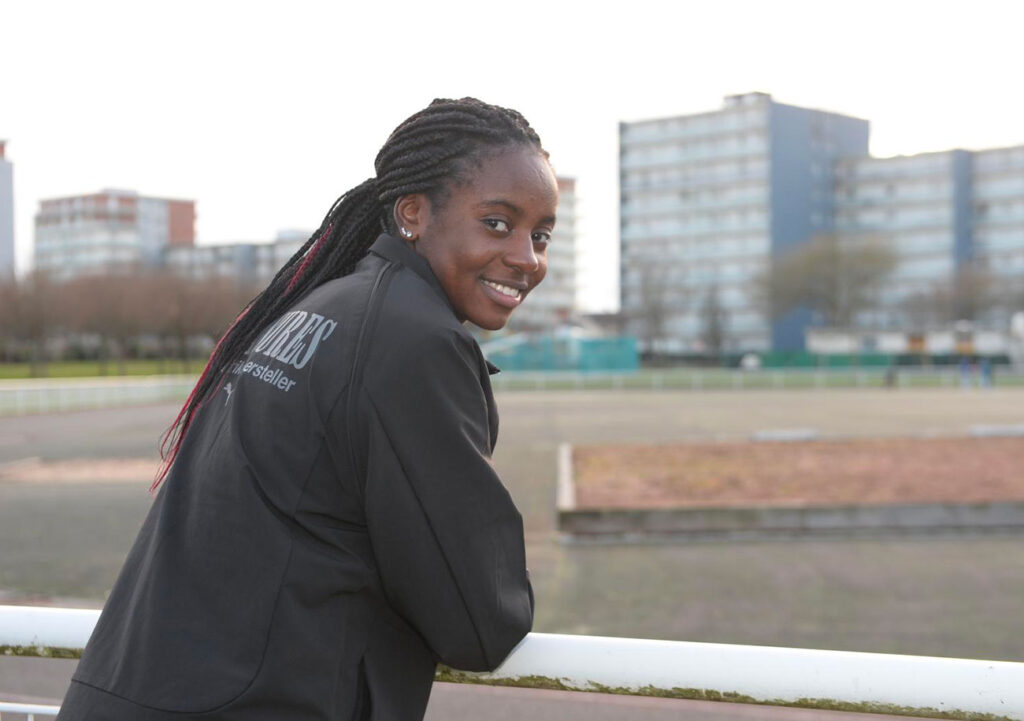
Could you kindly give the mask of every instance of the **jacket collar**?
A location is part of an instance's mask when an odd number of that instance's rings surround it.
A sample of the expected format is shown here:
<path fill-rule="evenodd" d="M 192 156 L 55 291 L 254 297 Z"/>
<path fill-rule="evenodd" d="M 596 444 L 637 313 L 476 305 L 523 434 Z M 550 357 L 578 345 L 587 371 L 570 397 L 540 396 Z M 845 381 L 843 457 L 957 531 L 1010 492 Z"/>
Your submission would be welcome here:
<path fill-rule="evenodd" d="M 369 251 L 378 255 L 392 262 L 406 266 L 429 284 L 442 298 L 454 314 L 455 310 L 430 266 L 428 260 L 414 251 L 408 243 L 387 233 L 382 233 L 371 246 Z M 485 359 L 489 374 L 493 375 L 501 371 L 496 365 Z"/>
<path fill-rule="evenodd" d="M 387 233 L 382 233 L 370 247 L 370 251 L 392 262 L 406 266 L 429 284 L 445 301 L 454 314 L 454 308 L 432 270 L 427 259 L 420 255 L 406 242 Z"/>

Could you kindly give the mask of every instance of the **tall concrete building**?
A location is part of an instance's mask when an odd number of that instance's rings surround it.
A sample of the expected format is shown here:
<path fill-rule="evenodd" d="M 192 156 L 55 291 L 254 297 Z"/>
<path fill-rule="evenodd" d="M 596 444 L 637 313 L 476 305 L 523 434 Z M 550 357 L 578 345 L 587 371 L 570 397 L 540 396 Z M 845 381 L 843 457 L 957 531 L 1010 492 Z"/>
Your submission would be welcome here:
<path fill-rule="evenodd" d="M 107 189 L 94 194 L 42 200 L 35 221 L 35 268 L 47 272 L 56 280 L 64 280 L 83 274 L 130 270 L 142 267 L 160 267 L 167 248 L 194 246 L 195 239 L 195 201 L 145 197 L 133 191 Z"/>
<path fill-rule="evenodd" d="M 249 288 L 259 288 L 268 285 L 278 271 L 305 242 L 311 235 L 311 231 L 287 230 L 278 233 L 274 241 L 270 243 L 249 242 L 227 243 L 200 246 L 188 245 L 170 246 L 164 251 L 163 266 L 180 275 L 198 280 L 216 277 L 232 279 Z"/>
<path fill-rule="evenodd" d="M 858 325 L 865 328 L 906 329 L 916 324 L 905 307 L 909 297 L 942 288 L 952 288 L 959 274 L 972 267 L 987 271 L 1005 287 L 1024 288 L 1024 146 L 972 151 L 954 150 L 888 158 L 844 159 L 836 164 L 836 226 L 841 242 L 856 243 L 871 240 L 893 250 L 898 264 L 879 295 L 877 308 L 860 315 Z M 1002 308 L 987 319 L 998 325 L 1008 324 L 1010 308 Z"/>
<path fill-rule="evenodd" d="M 14 273 L 14 228 L 13 183 L 13 164 L 6 159 L 5 147 L 6 141 L 0 139 L 0 281 L 12 277 Z"/>
<path fill-rule="evenodd" d="M 851 244 L 873 242 L 894 252 L 897 264 L 877 299 L 877 308 L 861 314 L 856 322 L 863 327 L 886 328 L 897 327 L 903 323 L 904 303 L 911 296 L 927 293 L 938 283 L 952 285 L 957 273 L 972 258 L 971 155 L 963 149 L 886 158 L 845 158 L 836 163 L 835 180 L 836 231 L 842 243 Z"/>
<path fill-rule="evenodd" d="M 774 257 L 833 229 L 833 164 L 842 156 L 868 156 L 869 125 L 866 120 L 778 103 L 762 92 L 726 97 L 722 109 L 704 113 L 620 124 L 620 206 L 621 308 L 628 332 L 638 337 L 644 350 L 668 353 L 696 353 L 705 350 L 702 333 L 709 298 L 715 298 L 724 327 L 724 351 L 801 348 L 808 315 L 799 311 L 770 324 L 753 293 L 752 280 Z"/>
<path fill-rule="evenodd" d="M 510 330 L 537 331 L 550 331 L 560 323 L 567 321 L 576 308 L 575 296 L 577 287 L 576 266 L 576 209 L 575 178 L 558 177 L 557 181 L 559 190 L 559 200 L 556 225 L 547 252 L 548 270 L 544 280 L 512 315 L 509 324 Z"/>
<path fill-rule="evenodd" d="M 1024 146 L 977 151 L 972 154 L 970 182 L 972 203 L 973 253 L 975 260 L 996 275 L 1024 286 Z"/>

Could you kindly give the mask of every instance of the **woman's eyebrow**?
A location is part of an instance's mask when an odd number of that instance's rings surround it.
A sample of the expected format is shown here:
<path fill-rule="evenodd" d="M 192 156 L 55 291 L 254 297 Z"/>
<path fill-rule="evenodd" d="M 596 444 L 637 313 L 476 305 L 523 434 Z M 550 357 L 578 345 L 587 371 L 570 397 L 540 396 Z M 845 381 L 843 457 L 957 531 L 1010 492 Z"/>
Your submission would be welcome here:
<path fill-rule="evenodd" d="M 480 207 L 489 206 L 500 206 L 506 208 L 514 214 L 518 214 L 520 215 L 524 212 L 518 206 L 506 200 L 500 199 L 494 199 L 490 200 L 486 200 L 480 203 Z"/>
<path fill-rule="evenodd" d="M 506 200 L 500 199 L 495 199 L 491 200 L 486 200 L 480 203 L 480 207 L 484 207 L 499 206 L 508 209 L 512 214 L 519 215 L 523 215 L 523 210 L 516 205 Z M 553 225 L 556 221 L 556 217 L 553 215 L 541 218 L 541 224 L 549 224 Z"/>

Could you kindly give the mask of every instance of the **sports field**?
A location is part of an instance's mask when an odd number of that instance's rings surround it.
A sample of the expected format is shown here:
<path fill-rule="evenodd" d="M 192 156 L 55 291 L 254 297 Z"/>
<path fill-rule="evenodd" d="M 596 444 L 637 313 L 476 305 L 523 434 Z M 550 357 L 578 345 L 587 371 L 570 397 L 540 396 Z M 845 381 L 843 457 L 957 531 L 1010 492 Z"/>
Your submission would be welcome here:
<path fill-rule="evenodd" d="M 566 546 L 555 533 L 553 520 L 556 450 L 559 442 L 664 442 L 690 439 L 745 438 L 761 430 L 812 427 L 828 437 L 858 437 L 965 433 L 973 426 L 1024 423 L 1024 390 L 847 390 L 682 392 L 674 391 L 591 391 L 499 393 L 502 422 L 496 464 L 525 515 L 529 562 L 537 596 L 536 630 L 594 634 L 1020 660 L 1024 658 L 1024 617 L 1019 610 L 1024 591 L 1024 537 L 797 541 L 609 546 Z M 0 482 L 0 592 L 13 599 L 71 598 L 99 606 L 150 503 L 145 480 L 65 483 L 37 479 L 30 483 Z M 0 464 L 30 457 L 49 459 L 153 458 L 157 437 L 177 409 L 171 404 L 0 419 Z"/>

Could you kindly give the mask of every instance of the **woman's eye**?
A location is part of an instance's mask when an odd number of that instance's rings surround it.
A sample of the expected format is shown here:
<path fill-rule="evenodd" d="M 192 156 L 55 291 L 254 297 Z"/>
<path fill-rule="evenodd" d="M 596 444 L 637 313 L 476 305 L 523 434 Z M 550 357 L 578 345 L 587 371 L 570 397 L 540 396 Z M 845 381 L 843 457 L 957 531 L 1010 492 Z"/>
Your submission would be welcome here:
<path fill-rule="evenodd" d="M 510 224 L 505 220 L 494 218 L 489 218 L 482 221 L 493 230 L 504 233 L 511 230 Z"/>
<path fill-rule="evenodd" d="M 532 239 L 535 244 L 542 244 L 546 246 L 551 240 L 551 234 L 547 232 L 541 231 L 537 231 L 532 234 Z"/>

